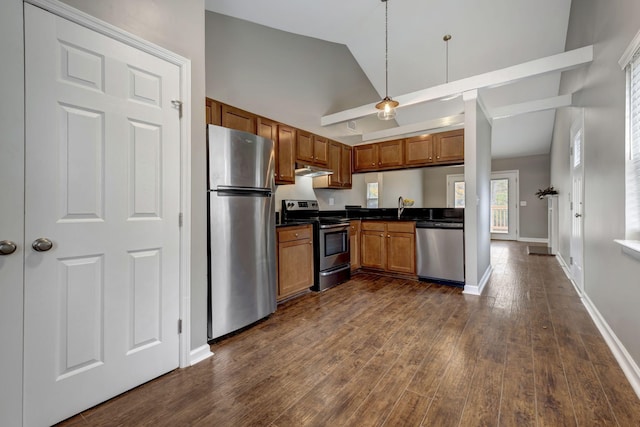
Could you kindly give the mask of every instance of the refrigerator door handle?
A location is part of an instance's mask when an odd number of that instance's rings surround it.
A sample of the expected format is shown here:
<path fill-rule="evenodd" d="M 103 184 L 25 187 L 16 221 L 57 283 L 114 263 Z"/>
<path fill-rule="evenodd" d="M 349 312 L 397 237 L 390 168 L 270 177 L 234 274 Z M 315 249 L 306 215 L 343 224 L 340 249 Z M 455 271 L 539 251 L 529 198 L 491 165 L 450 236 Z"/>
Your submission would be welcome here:
<path fill-rule="evenodd" d="M 272 189 L 266 188 L 251 188 L 245 187 L 225 186 L 219 185 L 215 191 L 220 195 L 234 195 L 255 196 L 270 197 L 272 194 Z"/>

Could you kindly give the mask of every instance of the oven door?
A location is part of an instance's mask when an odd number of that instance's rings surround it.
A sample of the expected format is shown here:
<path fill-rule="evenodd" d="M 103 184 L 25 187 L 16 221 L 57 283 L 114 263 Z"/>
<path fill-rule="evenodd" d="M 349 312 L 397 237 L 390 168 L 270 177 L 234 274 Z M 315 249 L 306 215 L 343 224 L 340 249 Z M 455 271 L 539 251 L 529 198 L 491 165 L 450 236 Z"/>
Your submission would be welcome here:
<path fill-rule="evenodd" d="M 319 266 L 321 271 L 350 263 L 349 232 L 349 224 L 321 224 L 319 231 Z"/>

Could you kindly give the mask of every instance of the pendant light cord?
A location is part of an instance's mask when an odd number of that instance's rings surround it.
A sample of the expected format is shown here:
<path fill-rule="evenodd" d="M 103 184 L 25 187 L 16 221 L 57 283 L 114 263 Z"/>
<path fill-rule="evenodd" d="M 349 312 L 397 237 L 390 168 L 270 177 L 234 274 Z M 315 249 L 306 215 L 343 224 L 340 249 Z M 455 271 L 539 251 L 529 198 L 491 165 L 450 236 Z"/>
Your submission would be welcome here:
<path fill-rule="evenodd" d="M 381 0 L 385 2 L 385 98 L 388 98 L 388 0 Z"/>

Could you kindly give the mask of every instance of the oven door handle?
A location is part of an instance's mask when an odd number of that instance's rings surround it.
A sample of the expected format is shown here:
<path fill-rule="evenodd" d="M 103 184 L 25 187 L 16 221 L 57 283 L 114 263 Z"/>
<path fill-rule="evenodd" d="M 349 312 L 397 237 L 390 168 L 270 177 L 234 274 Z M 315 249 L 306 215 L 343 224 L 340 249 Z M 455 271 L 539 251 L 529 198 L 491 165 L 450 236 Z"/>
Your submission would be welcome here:
<path fill-rule="evenodd" d="M 345 229 L 345 230 L 349 228 L 349 224 L 321 224 L 320 227 L 320 229 L 324 230 L 325 229 L 332 229 L 341 228 Z"/>

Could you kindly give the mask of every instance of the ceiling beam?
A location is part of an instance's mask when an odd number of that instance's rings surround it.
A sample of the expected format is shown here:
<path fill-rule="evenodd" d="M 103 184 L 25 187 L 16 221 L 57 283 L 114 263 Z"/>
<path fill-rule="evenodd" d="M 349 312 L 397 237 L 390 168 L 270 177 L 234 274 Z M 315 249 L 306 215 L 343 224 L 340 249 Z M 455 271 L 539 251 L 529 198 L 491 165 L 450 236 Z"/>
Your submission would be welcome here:
<path fill-rule="evenodd" d="M 368 133 L 362 135 L 363 142 L 367 141 L 380 140 L 386 138 L 394 137 L 399 135 L 412 136 L 408 134 L 416 134 L 447 130 L 462 126 L 464 123 L 464 114 L 435 119 L 403 126 L 396 127 Z"/>
<path fill-rule="evenodd" d="M 470 90 L 494 87 L 512 83 L 527 78 L 554 72 L 560 72 L 575 68 L 593 61 L 593 45 L 584 47 L 497 70 L 417 91 L 394 97 L 400 104 L 398 108 L 440 99 L 465 92 Z M 325 126 L 359 118 L 376 113 L 375 102 L 366 105 L 323 116 L 320 125 Z"/>
<path fill-rule="evenodd" d="M 516 104 L 509 105 L 496 108 L 490 110 L 491 116 L 493 120 L 501 119 L 517 115 L 553 109 L 572 105 L 572 94 L 565 95 Z"/>

